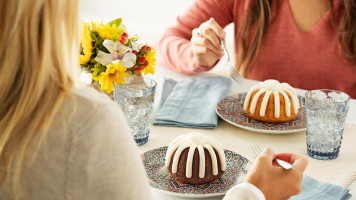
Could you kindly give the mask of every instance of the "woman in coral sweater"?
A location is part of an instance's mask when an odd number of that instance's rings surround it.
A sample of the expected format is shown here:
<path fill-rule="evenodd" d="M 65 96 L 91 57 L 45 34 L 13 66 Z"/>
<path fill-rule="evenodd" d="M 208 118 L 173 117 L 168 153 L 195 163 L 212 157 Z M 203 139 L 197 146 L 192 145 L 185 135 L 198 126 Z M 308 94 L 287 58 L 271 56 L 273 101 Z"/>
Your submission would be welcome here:
<path fill-rule="evenodd" d="M 184 74 L 191 74 L 211 70 L 224 55 L 218 38 L 225 40 L 224 27 L 231 23 L 234 23 L 236 67 L 244 77 L 262 81 L 266 79 L 276 79 L 283 82 L 288 82 L 294 87 L 310 90 L 324 88 L 339 90 L 348 93 L 352 98 L 356 98 L 356 5 L 355 1 L 330 0 L 196 0 L 186 12 L 177 18 L 177 23 L 174 27 L 168 28 L 158 43 L 157 50 L 159 63 Z"/>

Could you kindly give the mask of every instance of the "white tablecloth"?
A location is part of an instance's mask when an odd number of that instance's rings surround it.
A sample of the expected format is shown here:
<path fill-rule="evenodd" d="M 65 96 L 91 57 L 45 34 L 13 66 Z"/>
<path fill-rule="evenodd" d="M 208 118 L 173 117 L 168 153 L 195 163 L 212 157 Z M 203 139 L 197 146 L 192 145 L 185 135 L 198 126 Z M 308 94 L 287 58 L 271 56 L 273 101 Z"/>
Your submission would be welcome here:
<path fill-rule="evenodd" d="M 169 127 L 152 126 L 148 143 L 140 147 L 141 153 L 151 149 L 163 146 L 167 146 L 173 139 L 182 134 L 198 131 L 212 136 L 221 142 L 226 149 L 232 150 L 250 159 L 252 159 L 248 151 L 248 145 L 258 144 L 263 147 L 270 147 L 276 152 L 293 152 L 305 156 L 310 163 L 304 173 L 319 180 L 347 187 L 353 182 L 356 177 L 356 150 L 355 146 L 356 138 L 356 100 L 351 100 L 350 104 L 350 108 L 347 119 L 340 153 L 337 159 L 328 161 L 323 161 L 314 159 L 308 156 L 306 152 L 305 131 L 290 134 L 276 135 L 247 131 L 232 125 L 219 118 L 218 128 L 209 130 Z M 176 73 L 162 67 L 157 67 L 156 74 L 152 77 L 158 81 L 158 87 L 160 87 L 160 80 L 162 76 L 169 77 L 179 81 L 187 76 Z M 245 80 L 242 86 L 233 83 L 231 90 L 231 94 L 248 91 L 250 87 L 259 82 L 250 80 Z M 153 192 L 155 199 L 182 199 L 180 198 L 171 196 L 154 190 Z M 214 72 L 200 74 L 194 76 L 209 76 L 213 74 L 226 75 L 220 71 L 212 71 Z M 297 89 L 297 93 L 304 96 L 305 91 Z M 220 199 L 223 197 L 215 197 L 209 199 Z M 355 189 L 352 189 L 351 192 L 356 194 Z"/>

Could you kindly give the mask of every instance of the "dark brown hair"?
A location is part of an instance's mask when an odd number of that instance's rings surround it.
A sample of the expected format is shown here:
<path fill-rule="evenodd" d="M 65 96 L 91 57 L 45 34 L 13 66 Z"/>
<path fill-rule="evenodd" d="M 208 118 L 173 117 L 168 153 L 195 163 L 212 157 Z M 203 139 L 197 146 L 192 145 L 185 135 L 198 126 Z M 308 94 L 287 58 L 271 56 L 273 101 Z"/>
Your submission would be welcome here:
<path fill-rule="evenodd" d="M 247 10 L 239 27 L 239 31 L 235 39 L 236 39 L 238 45 L 237 68 L 245 77 L 249 70 L 250 71 L 254 61 L 255 61 L 266 37 L 270 26 L 273 21 L 274 15 L 277 11 L 280 0 L 250 0 Z M 356 64 L 356 1 L 348 0 L 342 0 L 341 6 L 342 13 L 334 13 L 334 0 L 329 0 L 331 12 L 332 23 L 336 26 L 335 19 L 340 20 L 339 27 L 337 27 L 339 31 L 338 38 L 343 54 L 352 62 Z"/>

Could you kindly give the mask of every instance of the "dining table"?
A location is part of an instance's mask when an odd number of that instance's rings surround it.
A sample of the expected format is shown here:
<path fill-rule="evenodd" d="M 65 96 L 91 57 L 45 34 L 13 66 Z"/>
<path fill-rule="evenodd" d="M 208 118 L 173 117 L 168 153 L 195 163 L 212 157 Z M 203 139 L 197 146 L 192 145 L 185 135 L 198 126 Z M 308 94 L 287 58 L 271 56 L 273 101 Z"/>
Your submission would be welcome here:
<path fill-rule="evenodd" d="M 203 129 L 178 127 L 156 126 L 151 124 L 149 139 L 147 143 L 139 147 L 140 153 L 142 154 L 148 151 L 169 145 L 171 141 L 181 135 L 195 132 L 199 132 L 213 137 L 219 141 L 225 149 L 238 153 L 253 163 L 254 159 L 249 151 L 249 146 L 258 145 L 262 148 L 271 148 L 275 153 L 284 152 L 292 152 L 303 156 L 308 159 L 308 165 L 304 174 L 314 178 L 320 181 L 350 188 L 350 193 L 356 195 L 356 186 L 354 182 L 356 179 L 356 99 L 351 99 L 349 105 L 349 110 L 347 115 L 340 152 L 338 158 L 331 160 L 317 160 L 307 155 L 306 134 L 305 130 L 295 132 L 276 134 L 260 132 L 245 129 L 228 122 L 221 118 L 218 121 L 217 127 L 212 129 Z M 223 68 L 217 68 L 210 71 L 193 75 L 186 75 L 175 72 L 163 66 L 156 66 L 156 73 L 150 77 L 157 81 L 157 88 L 161 87 L 163 77 L 180 81 L 188 77 L 192 78 L 197 77 L 214 76 L 218 75 L 228 77 L 228 76 Z M 152 194 L 155 200 L 161 200 L 196 199 L 195 195 L 187 196 L 181 195 L 173 192 L 152 188 Z M 254 85 L 260 82 L 248 79 L 244 79 L 241 85 L 233 81 L 230 90 L 230 95 L 233 95 L 246 92 Z M 200 195 L 199 198 L 213 200 L 222 199 L 223 195 L 213 196 L 208 195 L 205 197 Z M 305 90 L 296 88 L 297 94 L 301 96 L 305 95 Z M 157 89 L 155 97 L 159 97 L 159 89 Z M 158 103 L 155 99 L 155 107 Z M 356 199 L 355 196 L 350 199 Z M 156 114 L 154 110 L 153 116 Z"/>

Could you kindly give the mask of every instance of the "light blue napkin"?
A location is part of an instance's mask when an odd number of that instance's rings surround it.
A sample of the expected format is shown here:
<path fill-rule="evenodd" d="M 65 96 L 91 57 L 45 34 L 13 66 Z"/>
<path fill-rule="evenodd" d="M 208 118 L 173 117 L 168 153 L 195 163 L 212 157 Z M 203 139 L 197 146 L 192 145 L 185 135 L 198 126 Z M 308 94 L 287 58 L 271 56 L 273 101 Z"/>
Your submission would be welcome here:
<path fill-rule="evenodd" d="M 327 183 L 324 183 L 317 180 L 308 176 L 304 175 L 303 177 L 302 186 L 302 192 L 299 194 L 290 198 L 290 200 L 346 200 L 350 199 L 352 195 L 350 194 L 349 193 L 349 189 L 339 186 Z"/>
<path fill-rule="evenodd" d="M 171 79 L 164 78 L 161 88 L 159 92 L 157 107 L 154 117 L 153 125 L 164 126 L 186 127 L 193 128 L 200 128 L 204 129 L 215 128 L 217 125 L 218 117 L 216 113 L 216 106 L 220 100 L 227 96 L 229 93 L 232 82 L 229 78 L 218 76 L 214 76 L 212 77 L 187 78 L 180 82 L 177 82 Z"/>

